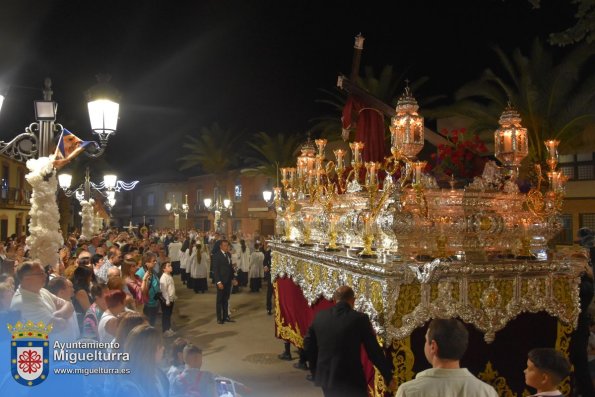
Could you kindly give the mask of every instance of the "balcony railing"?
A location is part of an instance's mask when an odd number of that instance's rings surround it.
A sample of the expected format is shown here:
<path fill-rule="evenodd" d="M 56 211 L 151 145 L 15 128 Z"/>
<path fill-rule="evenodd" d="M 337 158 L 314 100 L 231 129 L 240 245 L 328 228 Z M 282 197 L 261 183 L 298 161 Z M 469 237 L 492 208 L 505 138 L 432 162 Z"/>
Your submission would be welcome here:
<path fill-rule="evenodd" d="M 13 206 L 30 206 L 31 191 L 25 189 L 17 188 L 0 188 L 0 207 Z"/>

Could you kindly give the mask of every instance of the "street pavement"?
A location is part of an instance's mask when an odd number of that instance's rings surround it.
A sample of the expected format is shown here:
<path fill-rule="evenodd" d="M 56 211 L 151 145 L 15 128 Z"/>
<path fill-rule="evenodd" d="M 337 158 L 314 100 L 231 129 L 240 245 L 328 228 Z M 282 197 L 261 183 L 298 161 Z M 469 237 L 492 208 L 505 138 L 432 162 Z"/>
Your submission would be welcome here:
<path fill-rule="evenodd" d="M 307 371 L 296 369 L 292 365 L 298 362 L 297 350 L 292 346 L 293 361 L 282 361 L 277 356 L 283 352 L 283 342 L 274 336 L 274 315 L 268 315 L 265 308 L 266 288 L 257 293 L 250 293 L 248 287 L 243 287 L 240 292 L 231 295 L 230 303 L 233 322 L 227 322 L 222 325 L 217 323 L 215 315 L 215 302 L 216 294 L 214 285 L 209 285 L 209 291 L 204 294 L 196 294 L 181 283 L 179 276 L 174 276 L 177 298 L 172 319 L 172 327 L 177 333 L 174 337 L 165 339 L 168 352 L 172 341 L 180 335 L 203 350 L 203 369 L 224 377 L 230 378 L 246 385 L 251 391 L 247 396 L 262 397 L 318 397 L 322 396 L 322 390 L 306 379 Z"/>

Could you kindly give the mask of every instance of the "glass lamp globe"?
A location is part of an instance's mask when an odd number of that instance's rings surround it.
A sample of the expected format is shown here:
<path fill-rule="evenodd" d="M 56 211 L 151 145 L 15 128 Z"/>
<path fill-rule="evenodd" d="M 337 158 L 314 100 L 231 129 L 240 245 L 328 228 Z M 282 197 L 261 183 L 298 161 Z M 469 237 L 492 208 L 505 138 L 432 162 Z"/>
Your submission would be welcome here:
<path fill-rule="evenodd" d="M 392 148 L 397 150 L 407 157 L 411 158 L 416 156 L 422 149 L 424 145 L 424 118 L 417 113 L 419 107 L 416 100 L 411 94 L 409 87 L 406 87 L 404 93 L 399 99 L 396 106 L 396 115 L 392 117 L 390 127 Z"/>
<path fill-rule="evenodd" d="M 270 190 L 267 189 L 262 192 L 264 201 L 269 202 L 270 202 L 271 198 L 272 198 L 272 194 L 273 194 L 271 190 Z"/>
<path fill-rule="evenodd" d="M 59 185 L 62 189 L 66 190 L 67 189 L 71 186 L 72 179 L 72 175 L 64 173 L 58 175 L 58 179 Z"/>

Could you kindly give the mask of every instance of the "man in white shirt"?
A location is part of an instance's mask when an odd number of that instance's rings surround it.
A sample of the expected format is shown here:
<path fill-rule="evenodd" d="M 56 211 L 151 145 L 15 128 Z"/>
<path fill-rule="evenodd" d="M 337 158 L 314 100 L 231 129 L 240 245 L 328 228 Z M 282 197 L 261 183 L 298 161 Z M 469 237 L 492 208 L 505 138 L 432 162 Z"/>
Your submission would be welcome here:
<path fill-rule="evenodd" d="M 22 321 L 31 321 L 35 323 L 42 321 L 46 324 L 53 324 L 54 330 L 52 333 L 52 339 L 62 341 L 72 341 L 77 338 L 69 324 L 71 317 L 73 316 L 74 310 L 72 303 L 60 298 L 43 288 L 46 278 L 46 274 L 41 264 L 37 262 L 24 262 L 17 270 L 16 275 L 21 284 L 12 298 L 11 309 L 20 311 Z"/>
<path fill-rule="evenodd" d="M 498 395 L 493 387 L 479 380 L 465 368 L 460 368 L 460 360 L 468 347 L 468 331 L 460 321 L 455 319 L 435 319 L 430 322 L 425 338 L 424 351 L 426 358 L 433 367 L 417 374 L 415 379 L 401 384 L 397 391 L 397 397 L 417 397 L 437 395 L 450 396 L 498 397 Z"/>

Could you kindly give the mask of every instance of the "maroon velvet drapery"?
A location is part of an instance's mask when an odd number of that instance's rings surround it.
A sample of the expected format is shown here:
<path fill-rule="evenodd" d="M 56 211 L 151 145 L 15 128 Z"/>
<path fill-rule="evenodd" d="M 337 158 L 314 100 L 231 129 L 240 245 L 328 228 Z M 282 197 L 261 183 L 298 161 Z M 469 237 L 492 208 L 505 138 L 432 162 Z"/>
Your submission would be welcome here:
<path fill-rule="evenodd" d="M 495 386 L 500 395 L 508 395 L 509 391 L 519 395 L 527 391 L 523 371 L 528 351 L 536 347 L 555 347 L 567 354 L 569 341 L 568 327 L 546 313 L 523 313 L 498 332 L 496 340 L 490 344 L 486 344 L 483 333 L 472 326 L 467 325 L 469 332 L 469 347 L 461 362 L 462 366 L 489 383 Z M 303 337 L 317 312 L 333 305 L 331 301 L 321 298 L 310 307 L 299 287 L 291 279 L 278 277 L 275 283 L 276 287 L 277 309 L 275 327 L 276 337 L 289 341 L 299 347 L 303 347 Z M 404 360 L 412 360 L 414 374 L 430 367 L 425 357 L 424 352 L 425 334 L 427 330 L 427 324 L 413 331 L 410 337 L 410 352 Z M 362 347 L 362 361 L 371 396 L 374 389 L 374 369 Z M 388 357 L 396 353 L 393 345 L 384 349 Z M 401 381 L 412 379 L 408 376 Z M 406 375 L 399 372 L 400 376 Z"/>
<path fill-rule="evenodd" d="M 295 284 L 291 278 L 282 278 L 280 277 L 276 279 L 276 287 L 277 301 L 279 312 L 275 321 L 276 335 L 281 338 L 288 340 L 298 347 L 303 347 L 303 338 L 306 334 L 309 327 L 318 311 L 328 308 L 335 304 L 331 301 L 321 298 L 314 304 L 310 307 L 300 288 Z M 374 380 L 374 369 L 373 365 L 369 360 L 363 346 L 361 346 L 361 358 L 364 371 L 368 384 L 373 390 Z M 280 335 L 280 327 L 293 330 L 297 333 L 292 337 Z"/>
<path fill-rule="evenodd" d="M 352 126 L 352 122 L 356 121 L 356 136 L 355 141 L 359 141 L 364 143 L 363 160 L 367 162 L 370 161 L 382 162 L 385 156 L 384 133 L 385 129 L 384 118 L 383 114 L 378 110 L 373 108 L 367 107 L 364 102 L 354 96 L 350 96 L 347 101 L 343 109 L 342 120 L 342 125 L 345 130 Z"/>

